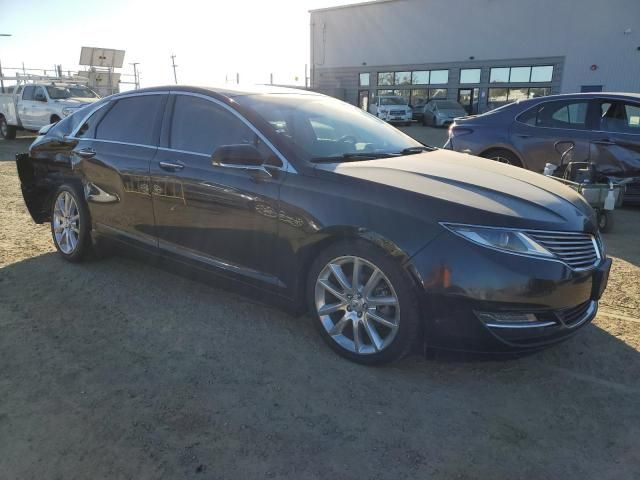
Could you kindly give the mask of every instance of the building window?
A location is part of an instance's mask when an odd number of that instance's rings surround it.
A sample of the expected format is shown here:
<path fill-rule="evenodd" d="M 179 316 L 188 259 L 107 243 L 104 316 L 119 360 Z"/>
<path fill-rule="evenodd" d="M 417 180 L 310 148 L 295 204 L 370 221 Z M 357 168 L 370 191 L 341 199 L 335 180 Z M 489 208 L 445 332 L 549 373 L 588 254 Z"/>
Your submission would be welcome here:
<path fill-rule="evenodd" d="M 394 73 L 392 72 L 381 72 L 383 73 L 378 73 L 378 80 L 377 84 L 380 86 L 389 86 L 394 84 Z"/>
<path fill-rule="evenodd" d="M 395 72 L 395 85 L 407 85 L 411 84 L 411 72 L 407 71 L 408 72 Z"/>
<path fill-rule="evenodd" d="M 529 89 L 529 97 L 527 98 L 535 98 L 545 96 L 547 96 L 551 94 L 551 88 L 549 87 L 533 87 Z"/>
<path fill-rule="evenodd" d="M 412 89 L 411 92 L 411 100 L 410 104 L 414 107 L 422 105 L 428 100 L 429 96 L 429 89 Z"/>
<path fill-rule="evenodd" d="M 413 71 L 412 74 L 412 84 L 417 85 L 425 85 L 429 84 L 429 71 Z"/>
<path fill-rule="evenodd" d="M 490 107 L 494 104 L 506 103 L 508 100 L 508 89 L 504 88 L 490 88 L 488 91 L 488 103 Z"/>
<path fill-rule="evenodd" d="M 394 90 L 391 90 L 385 89 L 383 90 L 377 90 L 377 96 L 393 96 L 394 94 Z"/>
<path fill-rule="evenodd" d="M 448 82 L 449 71 L 447 70 L 432 70 L 430 73 L 430 84 L 447 84 Z"/>
<path fill-rule="evenodd" d="M 551 82 L 553 74 L 553 66 L 524 66 L 522 67 L 504 67 L 492 68 L 490 74 L 490 83 L 528 83 Z"/>
<path fill-rule="evenodd" d="M 531 67 L 514 67 L 510 69 L 510 77 L 509 81 L 512 83 L 525 83 L 529 82 L 531 73 Z"/>
<path fill-rule="evenodd" d="M 553 74 L 553 66 L 533 66 L 531 72 L 531 82 L 551 82 Z"/>
<path fill-rule="evenodd" d="M 429 91 L 429 98 L 441 98 L 446 99 L 448 95 L 448 89 L 444 88 L 431 88 Z"/>
<path fill-rule="evenodd" d="M 495 108 L 506 103 L 529 98 L 533 98 L 550 95 L 551 91 L 551 87 L 523 87 L 521 88 L 490 88 L 488 92 L 488 100 L 487 100 L 489 108 Z"/>
<path fill-rule="evenodd" d="M 370 84 L 370 73 L 360 73 L 359 78 L 359 85 L 362 87 L 368 87 Z"/>
<path fill-rule="evenodd" d="M 490 83 L 508 83 L 509 79 L 509 74 L 510 68 L 491 68 L 490 73 Z"/>
<path fill-rule="evenodd" d="M 475 84 L 480 83 L 481 69 L 460 69 L 460 84 Z"/>

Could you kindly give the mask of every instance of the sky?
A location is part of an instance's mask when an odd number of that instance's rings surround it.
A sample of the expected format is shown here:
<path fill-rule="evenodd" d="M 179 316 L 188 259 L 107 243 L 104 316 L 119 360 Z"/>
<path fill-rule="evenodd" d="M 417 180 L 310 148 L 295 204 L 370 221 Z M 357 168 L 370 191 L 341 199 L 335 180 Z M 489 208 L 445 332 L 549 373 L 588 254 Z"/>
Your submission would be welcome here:
<path fill-rule="evenodd" d="M 178 83 L 200 85 L 224 83 L 226 78 L 235 80 L 236 71 L 240 74 L 240 83 L 268 83 L 272 72 L 276 84 L 304 84 L 305 63 L 309 61 L 309 9 L 359 2 L 355 0 L 175 0 L 168 2 L 157 0 L 0 0 L 0 33 L 10 33 L 12 37 L 0 37 L 0 57 L 5 77 L 11 72 L 6 67 L 20 67 L 53 69 L 55 64 L 61 64 L 64 70 L 78 70 L 81 46 L 121 49 L 126 51 L 122 73 L 133 73 L 131 62 L 139 62 L 141 87 L 174 83 L 170 55 L 176 54 Z M 122 91 L 132 88 L 122 85 Z"/>

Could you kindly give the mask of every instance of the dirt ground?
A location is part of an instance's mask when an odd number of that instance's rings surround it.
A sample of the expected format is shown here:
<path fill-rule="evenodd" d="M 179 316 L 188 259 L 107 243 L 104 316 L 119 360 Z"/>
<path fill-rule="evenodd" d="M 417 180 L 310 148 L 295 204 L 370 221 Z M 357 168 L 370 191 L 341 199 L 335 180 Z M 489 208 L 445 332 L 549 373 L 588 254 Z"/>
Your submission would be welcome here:
<path fill-rule="evenodd" d="M 53 253 L 48 225 L 38 226 L 31 221 L 21 197 L 13 161 L 0 162 L 0 479 L 242 479 L 246 478 L 425 479 L 640 479 L 640 209 L 619 210 L 615 232 L 604 237 L 610 255 L 616 259 L 598 318 L 569 341 L 538 354 L 509 361 L 427 360 L 414 356 L 388 368 L 365 368 L 336 357 L 317 337 L 307 317 L 295 318 L 247 299 L 135 261 L 116 257 L 79 265 L 66 264 Z M 10 160 L 14 149 L 29 145 L 26 141 L 0 146 L 0 159 Z"/>

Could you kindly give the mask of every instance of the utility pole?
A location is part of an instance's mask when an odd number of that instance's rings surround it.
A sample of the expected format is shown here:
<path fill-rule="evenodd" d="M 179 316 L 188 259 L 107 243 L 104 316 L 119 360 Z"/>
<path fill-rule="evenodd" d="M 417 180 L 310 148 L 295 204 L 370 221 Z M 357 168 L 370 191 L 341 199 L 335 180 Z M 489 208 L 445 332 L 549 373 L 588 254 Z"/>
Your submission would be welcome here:
<path fill-rule="evenodd" d="M 134 72 L 134 78 L 135 88 L 137 91 L 140 87 L 138 74 L 137 69 L 137 64 L 138 66 L 140 62 L 132 62 L 134 63 L 129 63 L 133 66 Z"/>
<path fill-rule="evenodd" d="M 305 88 L 308 88 L 308 64 L 305 64 Z"/>
<path fill-rule="evenodd" d="M 1 61 L 0 63 L 0 92 L 4 93 L 5 92 L 4 83 L 2 78 L 3 74 L 2 75 L 2 70 Z M 10 34 L 0 34 L 0 37 L 9 37 L 12 35 Z"/>
<path fill-rule="evenodd" d="M 273 73 L 271 73 L 270 76 L 270 84 L 273 85 Z"/>
<path fill-rule="evenodd" d="M 240 75 L 238 71 L 236 74 L 236 84 L 239 84 L 240 82 Z"/>
<path fill-rule="evenodd" d="M 173 69 L 174 77 L 175 84 L 178 84 L 177 80 L 176 69 L 177 65 L 175 63 L 175 59 L 176 55 L 172 53 L 171 57 L 172 61 L 172 65 Z"/>

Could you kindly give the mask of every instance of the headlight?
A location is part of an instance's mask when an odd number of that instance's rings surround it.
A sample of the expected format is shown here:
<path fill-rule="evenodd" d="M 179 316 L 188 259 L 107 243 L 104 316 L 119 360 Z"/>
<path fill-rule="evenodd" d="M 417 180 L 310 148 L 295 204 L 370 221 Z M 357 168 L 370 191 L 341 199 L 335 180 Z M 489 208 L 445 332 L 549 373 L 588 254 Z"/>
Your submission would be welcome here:
<path fill-rule="evenodd" d="M 67 116 L 71 115 L 73 113 L 78 109 L 75 108 L 63 108 L 62 113 L 62 115 L 66 117 Z"/>
<path fill-rule="evenodd" d="M 452 224 L 442 223 L 443 226 L 452 232 L 474 243 L 487 247 L 507 252 L 527 255 L 547 257 L 553 257 L 554 255 L 523 232 L 517 230 L 489 227 L 484 227 L 456 224 Z"/>

